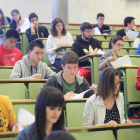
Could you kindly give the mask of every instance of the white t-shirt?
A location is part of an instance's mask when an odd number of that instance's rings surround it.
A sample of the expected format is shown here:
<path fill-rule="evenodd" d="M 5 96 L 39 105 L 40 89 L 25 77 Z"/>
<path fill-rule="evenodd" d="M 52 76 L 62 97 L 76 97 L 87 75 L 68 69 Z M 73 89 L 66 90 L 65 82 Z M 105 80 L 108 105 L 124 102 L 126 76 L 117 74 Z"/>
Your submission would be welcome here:
<path fill-rule="evenodd" d="M 69 46 L 68 39 L 67 41 L 67 36 L 62 36 L 62 38 L 60 39 L 56 38 L 56 43 L 57 47 L 65 46 Z M 58 57 L 62 57 L 63 54 L 57 54 L 56 59 Z"/>
<path fill-rule="evenodd" d="M 138 49 L 138 45 L 140 44 L 140 38 L 136 38 L 134 41 L 133 47 L 137 47 Z"/>

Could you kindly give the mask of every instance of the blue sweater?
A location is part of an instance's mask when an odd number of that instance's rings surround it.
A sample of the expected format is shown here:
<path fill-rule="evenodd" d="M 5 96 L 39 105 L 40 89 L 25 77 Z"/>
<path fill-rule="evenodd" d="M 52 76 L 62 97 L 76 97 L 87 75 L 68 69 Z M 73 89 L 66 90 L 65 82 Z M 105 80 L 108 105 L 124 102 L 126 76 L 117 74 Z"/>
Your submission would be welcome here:
<path fill-rule="evenodd" d="M 140 55 L 140 45 L 139 43 L 136 53 L 136 55 Z"/>

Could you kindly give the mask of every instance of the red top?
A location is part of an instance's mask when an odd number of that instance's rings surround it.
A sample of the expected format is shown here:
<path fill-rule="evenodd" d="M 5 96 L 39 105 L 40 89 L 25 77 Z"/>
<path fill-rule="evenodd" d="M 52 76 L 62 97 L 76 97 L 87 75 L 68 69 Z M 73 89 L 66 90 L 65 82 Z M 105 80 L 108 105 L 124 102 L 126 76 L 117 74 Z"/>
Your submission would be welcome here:
<path fill-rule="evenodd" d="M 136 88 L 138 90 L 140 90 L 140 66 L 138 69 L 137 75 Z"/>
<path fill-rule="evenodd" d="M 14 66 L 17 61 L 22 59 L 22 54 L 20 50 L 15 47 L 11 50 L 7 50 L 3 47 L 3 43 L 1 46 L 0 44 L 0 66 Z"/>

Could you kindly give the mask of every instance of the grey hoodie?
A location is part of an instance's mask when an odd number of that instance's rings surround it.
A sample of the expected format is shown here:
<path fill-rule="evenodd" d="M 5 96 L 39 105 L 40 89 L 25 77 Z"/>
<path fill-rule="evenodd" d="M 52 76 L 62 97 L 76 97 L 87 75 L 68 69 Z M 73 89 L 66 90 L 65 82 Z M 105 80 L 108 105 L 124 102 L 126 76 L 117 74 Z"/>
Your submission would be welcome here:
<path fill-rule="evenodd" d="M 47 64 L 41 61 L 36 65 L 38 66 L 32 67 L 32 66 L 29 60 L 29 54 L 25 55 L 22 59 L 22 60 L 17 61 L 16 64 L 15 64 L 11 74 L 11 77 L 9 78 L 14 79 L 29 79 L 27 78 L 34 74 L 38 73 L 41 74 L 41 79 L 47 79 L 51 76 L 55 74 L 55 72 L 51 70 L 52 69 L 48 67 Z"/>

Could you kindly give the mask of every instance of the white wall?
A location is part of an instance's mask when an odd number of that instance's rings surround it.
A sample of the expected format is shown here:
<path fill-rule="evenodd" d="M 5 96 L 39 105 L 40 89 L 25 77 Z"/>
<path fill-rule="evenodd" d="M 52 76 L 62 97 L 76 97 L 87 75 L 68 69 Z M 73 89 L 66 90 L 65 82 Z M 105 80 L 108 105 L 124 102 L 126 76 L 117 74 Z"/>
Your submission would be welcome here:
<path fill-rule="evenodd" d="M 137 19 L 135 19 L 136 24 L 140 24 L 140 0 L 69 0 L 68 3 L 69 3 L 68 8 L 69 13 L 68 15 L 69 23 L 81 23 L 85 21 L 87 21 L 91 23 L 96 23 L 96 17 L 97 13 L 101 12 L 105 14 L 105 23 L 108 24 L 123 24 L 123 21 L 126 16 L 133 16 Z M 22 17 L 28 17 L 29 13 L 34 12 L 39 16 L 39 22 L 50 23 L 52 20 L 52 4 L 51 0 L 0 0 L 0 5 L 5 15 L 11 17 L 10 13 L 13 8 L 17 8 L 20 12 Z"/>
<path fill-rule="evenodd" d="M 11 19 L 11 10 L 14 9 L 18 9 L 22 17 L 23 18 L 28 17 L 31 12 L 35 12 L 38 16 L 39 18 L 39 22 L 44 23 L 50 23 L 52 19 L 52 7 L 51 0 L 0 0 L 0 7 L 3 11 L 5 16 L 9 16 Z"/>

